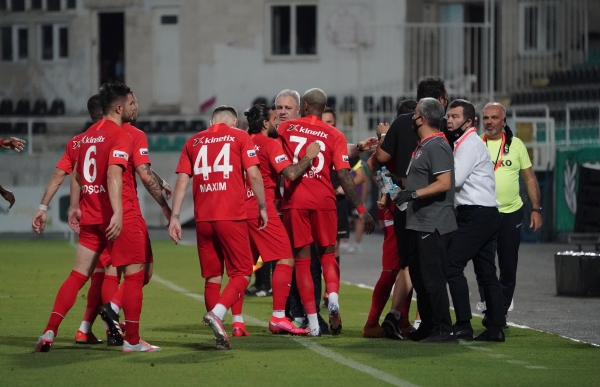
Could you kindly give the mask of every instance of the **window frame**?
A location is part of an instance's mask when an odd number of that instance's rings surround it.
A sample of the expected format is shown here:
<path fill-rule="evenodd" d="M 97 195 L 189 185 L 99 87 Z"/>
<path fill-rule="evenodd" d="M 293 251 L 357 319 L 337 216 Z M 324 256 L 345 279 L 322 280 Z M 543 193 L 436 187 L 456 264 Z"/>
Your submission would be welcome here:
<path fill-rule="evenodd" d="M 71 51 L 70 49 L 71 45 L 71 40 L 70 27 L 69 23 L 63 22 L 45 22 L 43 23 L 39 23 L 37 27 L 38 59 L 41 63 L 47 63 L 66 62 L 70 59 Z M 52 59 L 43 59 L 43 26 L 52 25 Z M 60 57 L 60 28 L 67 28 L 67 57 Z"/>
<path fill-rule="evenodd" d="M 561 45 L 561 38 L 558 32 L 561 27 L 561 22 L 559 4 L 557 1 L 547 3 L 531 2 L 523 2 L 519 3 L 519 54 L 522 57 L 542 57 L 551 56 L 559 52 Z M 537 28 L 536 32 L 537 36 L 535 48 L 526 48 L 525 34 L 527 22 L 525 15 L 528 8 L 533 8 L 537 9 Z M 547 33 L 547 26 L 550 21 L 549 17 L 551 13 L 548 9 L 554 8 L 555 21 L 556 25 L 554 30 L 555 32 L 555 43 L 553 48 L 548 48 L 549 37 Z"/>
<path fill-rule="evenodd" d="M 318 1 L 305 1 L 297 0 L 293 1 L 279 0 L 274 0 L 265 2 L 265 8 L 264 12 L 266 24 L 265 22 L 264 51 L 266 61 L 314 61 L 320 58 L 319 51 L 319 6 Z M 296 53 L 297 47 L 296 45 L 297 11 L 298 6 L 316 6 L 315 37 L 316 54 L 302 54 L 300 55 Z M 272 8 L 279 6 L 286 6 L 290 7 L 290 54 L 277 55 L 272 53 Z"/>
<path fill-rule="evenodd" d="M 0 27 L 11 27 L 11 32 L 12 58 L 11 60 L 0 60 L 0 63 L 6 64 L 17 63 L 24 63 L 28 61 L 31 57 L 30 42 L 30 37 L 29 26 L 25 24 L 15 23 L 17 24 L 0 24 Z M 27 30 L 27 58 L 19 58 L 19 39 L 18 32 L 21 30 Z"/>

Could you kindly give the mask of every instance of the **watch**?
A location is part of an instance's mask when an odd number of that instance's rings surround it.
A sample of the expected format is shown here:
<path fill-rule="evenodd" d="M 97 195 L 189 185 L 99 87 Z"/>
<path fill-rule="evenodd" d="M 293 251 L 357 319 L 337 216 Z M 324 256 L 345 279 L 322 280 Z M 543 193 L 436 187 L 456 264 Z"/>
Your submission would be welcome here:
<path fill-rule="evenodd" d="M 417 198 L 418 200 L 418 196 L 416 192 L 416 191 L 413 191 L 411 194 L 412 199 L 416 200 Z"/>
<path fill-rule="evenodd" d="M 532 209 L 533 212 L 539 212 L 537 213 L 542 214 L 542 207 L 538 208 L 537 209 L 535 208 Z"/>

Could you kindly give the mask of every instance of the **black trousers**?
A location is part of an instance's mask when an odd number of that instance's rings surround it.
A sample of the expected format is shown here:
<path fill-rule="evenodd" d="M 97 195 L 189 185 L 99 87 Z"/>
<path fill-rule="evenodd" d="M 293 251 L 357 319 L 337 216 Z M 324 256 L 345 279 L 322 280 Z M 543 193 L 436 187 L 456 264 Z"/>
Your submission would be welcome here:
<path fill-rule="evenodd" d="M 446 287 L 446 256 L 451 233 L 440 235 L 437 230 L 433 233 L 429 233 L 411 230 L 407 230 L 409 242 L 408 263 L 410 277 L 417 294 L 417 302 L 422 321 L 421 323 L 422 329 L 447 332 L 452 332 L 448 293 Z"/>
<path fill-rule="evenodd" d="M 408 266 L 409 245 L 410 235 L 410 230 L 405 229 L 406 223 L 406 211 L 400 211 L 396 209 L 394 212 L 394 233 L 395 233 L 397 242 L 399 259 L 400 264 L 403 269 Z"/>
<path fill-rule="evenodd" d="M 314 285 L 314 294 L 317 313 L 320 313 L 320 306 L 322 287 L 321 279 L 322 273 L 322 268 L 317 253 L 316 246 L 313 242 L 311 245 L 311 263 L 310 270 Z M 297 286 L 296 280 L 295 269 L 294 270 L 289 297 L 287 303 L 288 317 L 295 318 L 304 317 L 305 313 Z"/>
<path fill-rule="evenodd" d="M 516 285 L 516 279 L 518 259 L 518 254 L 521 238 L 521 230 L 524 219 L 524 210 L 521 208 L 513 213 L 500 213 L 500 226 L 497 238 L 497 245 L 498 265 L 500 274 L 499 279 L 503 295 L 504 313 L 507 314 L 513 298 Z M 482 287 L 480 285 L 480 297 L 484 299 Z"/>
<path fill-rule="evenodd" d="M 447 279 L 455 311 L 457 325 L 468 323 L 472 317 L 470 305 L 469 290 L 464 270 L 468 262 L 472 259 L 478 284 L 482 287 L 484 296 L 487 306 L 487 315 L 490 327 L 501 327 L 505 325 L 505 317 L 503 305 L 502 291 L 496 273 L 494 245 L 496 235 L 500 226 L 500 215 L 496 207 L 476 207 L 470 206 L 465 209 L 459 209 L 457 219 L 458 229 L 454 232 L 449 244 L 448 255 Z"/>

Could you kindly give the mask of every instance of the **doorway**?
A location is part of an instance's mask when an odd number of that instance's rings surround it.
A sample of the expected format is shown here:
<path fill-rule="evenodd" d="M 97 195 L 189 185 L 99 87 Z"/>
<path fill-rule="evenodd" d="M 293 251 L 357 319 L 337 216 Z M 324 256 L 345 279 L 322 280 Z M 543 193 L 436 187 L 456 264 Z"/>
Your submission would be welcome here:
<path fill-rule="evenodd" d="M 124 12 L 111 12 L 109 13 L 98 13 L 99 35 L 99 75 L 100 85 L 109 82 L 125 82 L 125 55 Z"/>

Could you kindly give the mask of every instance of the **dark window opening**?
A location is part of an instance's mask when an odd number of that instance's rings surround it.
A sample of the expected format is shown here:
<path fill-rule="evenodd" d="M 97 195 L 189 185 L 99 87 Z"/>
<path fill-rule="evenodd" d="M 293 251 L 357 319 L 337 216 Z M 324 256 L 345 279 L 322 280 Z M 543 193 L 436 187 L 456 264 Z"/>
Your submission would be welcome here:
<path fill-rule="evenodd" d="M 20 28 L 19 30 L 18 28 L 18 59 L 27 59 L 28 57 L 28 29 L 24 28 Z"/>
<path fill-rule="evenodd" d="M 2 61 L 12 61 L 13 57 L 12 48 L 12 27 L 3 27 L 0 29 L 1 37 L 1 43 L 2 47 L 1 58 Z"/>
<path fill-rule="evenodd" d="M 61 9 L 61 1 L 59 0 L 47 0 L 47 11 L 60 11 Z"/>
<path fill-rule="evenodd" d="M 0 0 L 0 10 L 6 10 L 7 8 L 7 1 L 5 0 Z"/>
<path fill-rule="evenodd" d="M 41 27 L 42 31 L 41 47 L 42 53 L 42 60 L 53 60 L 53 25 L 44 25 Z"/>
<path fill-rule="evenodd" d="M 291 38 L 291 10 L 290 6 L 272 6 L 271 25 L 272 44 L 271 53 L 274 55 L 289 55 L 291 50 L 290 48 Z"/>
<path fill-rule="evenodd" d="M 68 28 L 66 27 L 61 27 L 59 30 L 59 57 L 62 58 L 67 58 L 68 56 Z"/>
<path fill-rule="evenodd" d="M 67 9 L 75 9 L 76 7 L 76 0 L 67 0 L 67 5 L 66 3 Z"/>
<path fill-rule="evenodd" d="M 537 50 L 538 34 L 538 7 L 533 6 L 525 8 L 525 16 L 524 47 L 527 50 Z"/>
<path fill-rule="evenodd" d="M 164 15 L 162 16 L 161 17 L 161 24 L 177 24 L 178 22 L 178 16 L 176 15 Z"/>
<path fill-rule="evenodd" d="M 25 0 L 12 0 L 11 3 L 11 10 L 14 12 L 20 12 L 25 11 Z"/>
<path fill-rule="evenodd" d="M 99 13 L 99 34 L 100 38 L 99 47 L 99 54 L 100 84 L 115 81 L 125 82 L 125 63 L 124 52 L 125 46 L 124 23 L 124 13 Z"/>
<path fill-rule="evenodd" d="M 301 55 L 312 55 L 316 54 L 316 47 L 317 7 L 313 5 L 308 6 L 297 6 L 296 11 L 296 54 Z"/>
<path fill-rule="evenodd" d="M 31 9 L 34 10 L 40 10 L 42 7 L 42 0 L 31 0 Z"/>

